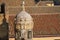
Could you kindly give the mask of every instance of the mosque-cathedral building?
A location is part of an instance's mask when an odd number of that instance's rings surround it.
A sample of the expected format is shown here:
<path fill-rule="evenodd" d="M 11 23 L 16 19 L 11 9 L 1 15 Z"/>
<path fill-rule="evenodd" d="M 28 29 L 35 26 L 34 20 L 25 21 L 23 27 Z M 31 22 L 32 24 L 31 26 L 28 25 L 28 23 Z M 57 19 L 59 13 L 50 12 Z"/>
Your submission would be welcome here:
<path fill-rule="evenodd" d="M 60 5 L 55 5 L 54 1 L 52 0 L 38 0 L 40 1 L 32 0 L 25 0 L 23 1 L 25 1 L 25 11 L 32 16 L 34 24 L 33 29 L 33 38 L 37 38 L 50 37 L 60 37 Z M 22 2 L 23 0 L 5 0 L 0 0 L 0 6 L 3 2 L 5 5 L 5 16 L 6 20 L 8 23 L 9 24 L 8 28 L 9 32 L 8 30 L 9 34 L 9 38 L 15 38 L 15 19 L 16 15 L 20 13 L 22 10 Z M 3 16 L 3 13 L 1 14 L 0 12 L 0 19 L 3 19 L 2 14 Z M 0 22 L 0 24 L 1 24 L 1 23 Z M 1 36 L 1 35 L 0 34 L 0 36 Z"/>

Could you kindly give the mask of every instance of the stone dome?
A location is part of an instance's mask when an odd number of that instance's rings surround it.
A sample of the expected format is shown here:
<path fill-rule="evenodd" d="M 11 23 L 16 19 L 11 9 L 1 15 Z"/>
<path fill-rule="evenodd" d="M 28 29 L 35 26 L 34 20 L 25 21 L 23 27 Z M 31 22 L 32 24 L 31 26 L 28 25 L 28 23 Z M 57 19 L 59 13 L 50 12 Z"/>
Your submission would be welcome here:
<path fill-rule="evenodd" d="M 23 11 L 21 12 L 17 15 L 17 19 L 21 19 L 32 20 L 32 18 L 29 13 L 25 12 L 27 11 Z"/>
<path fill-rule="evenodd" d="M 17 22 L 17 24 L 18 24 L 22 27 L 21 28 L 29 29 L 33 29 L 33 19 L 30 15 L 30 14 L 25 11 L 23 11 L 19 13 L 16 18 Z M 24 25 L 24 27 L 23 27 L 20 25 Z"/>

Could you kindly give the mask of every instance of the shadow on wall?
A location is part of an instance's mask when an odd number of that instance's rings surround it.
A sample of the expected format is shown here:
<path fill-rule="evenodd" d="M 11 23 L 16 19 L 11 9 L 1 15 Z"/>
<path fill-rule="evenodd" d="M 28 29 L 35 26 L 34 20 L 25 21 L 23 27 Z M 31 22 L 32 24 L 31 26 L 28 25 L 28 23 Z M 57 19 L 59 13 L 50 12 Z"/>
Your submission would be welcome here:
<path fill-rule="evenodd" d="M 60 0 L 52 0 L 54 1 L 54 5 L 60 5 Z"/>
<path fill-rule="evenodd" d="M 2 38 L 0 38 L 0 40 L 8 40 L 8 35 L 6 38 L 6 36 Z"/>
<path fill-rule="evenodd" d="M 35 3 L 37 3 L 41 0 L 35 0 Z"/>

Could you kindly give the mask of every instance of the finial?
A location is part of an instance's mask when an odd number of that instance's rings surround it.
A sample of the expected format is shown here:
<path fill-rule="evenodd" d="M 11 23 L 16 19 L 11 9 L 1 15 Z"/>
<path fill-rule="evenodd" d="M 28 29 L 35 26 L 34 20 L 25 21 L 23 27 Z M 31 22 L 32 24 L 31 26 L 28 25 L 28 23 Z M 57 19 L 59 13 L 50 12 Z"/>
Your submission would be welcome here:
<path fill-rule="evenodd" d="M 25 11 L 25 5 L 24 7 L 25 3 L 24 0 L 23 1 L 23 5 L 22 3 L 23 11 Z"/>

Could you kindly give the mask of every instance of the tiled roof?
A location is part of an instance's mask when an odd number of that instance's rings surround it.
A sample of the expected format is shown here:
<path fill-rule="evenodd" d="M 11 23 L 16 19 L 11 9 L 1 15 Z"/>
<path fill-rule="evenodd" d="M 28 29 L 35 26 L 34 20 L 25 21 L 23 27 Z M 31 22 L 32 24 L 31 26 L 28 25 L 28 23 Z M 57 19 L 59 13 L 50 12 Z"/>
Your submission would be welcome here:
<path fill-rule="evenodd" d="M 59 16 L 60 18 L 60 14 L 56 14 L 52 15 L 33 15 L 34 21 L 34 26 L 33 30 L 34 34 L 34 37 L 38 37 L 51 36 L 60 36 L 60 20 Z"/>

